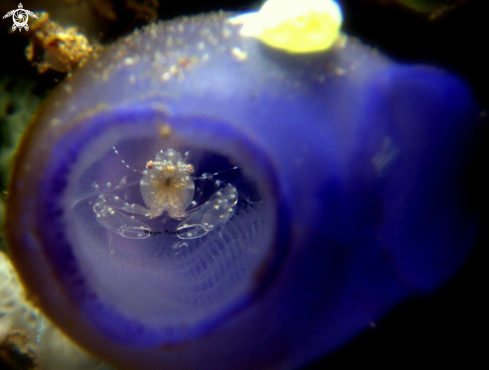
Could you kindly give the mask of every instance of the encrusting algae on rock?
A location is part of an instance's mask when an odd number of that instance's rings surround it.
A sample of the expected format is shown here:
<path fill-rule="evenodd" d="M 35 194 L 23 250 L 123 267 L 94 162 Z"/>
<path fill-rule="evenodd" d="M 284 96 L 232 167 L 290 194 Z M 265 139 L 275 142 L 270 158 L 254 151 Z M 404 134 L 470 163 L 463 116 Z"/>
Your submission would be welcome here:
<path fill-rule="evenodd" d="M 95 54 L 103 48 L 96 42 L 89 42 L 86 36 L 81 33 L 77 27 L 72 27 L 66 28 L 51 20 L 47 12 L 40 12 L 37 20 L 32 23 L 30 30 L 30 43 L 26 49 L 26 55 L 27 59 L 37 66 L 39 73 L 43 73 L 50 69 L 60 72 L 65 72 L 69 73 L 82 66 Z"/>

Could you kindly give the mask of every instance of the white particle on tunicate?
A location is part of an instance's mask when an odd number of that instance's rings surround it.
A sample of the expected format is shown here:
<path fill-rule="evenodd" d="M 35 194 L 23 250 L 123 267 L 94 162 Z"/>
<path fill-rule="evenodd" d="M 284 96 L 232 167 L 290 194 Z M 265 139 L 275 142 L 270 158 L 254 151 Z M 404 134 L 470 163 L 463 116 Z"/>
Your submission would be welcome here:
<path fill-rule="evenodd" d="M 234 47 L 231 52 L 232 52 L 232 54 L 237 60 L 241 62 L 247 59 L 247 53 L 243 51 L 239 48 L 238 47 Z"/>
<path fill-rule="evenodd" d="M 126 57 L 128 58 L 125 58 L 124 63 L 126 65 L 133 65 L 135 62 L 134 58 L 130 57 Z"/>
<path fill-rule="evenodd" d="M 162 80 L 164 81 L 168 81 L 171 77 L 171 74 L 169 72 L 165 72 L 162 76 Z"/>

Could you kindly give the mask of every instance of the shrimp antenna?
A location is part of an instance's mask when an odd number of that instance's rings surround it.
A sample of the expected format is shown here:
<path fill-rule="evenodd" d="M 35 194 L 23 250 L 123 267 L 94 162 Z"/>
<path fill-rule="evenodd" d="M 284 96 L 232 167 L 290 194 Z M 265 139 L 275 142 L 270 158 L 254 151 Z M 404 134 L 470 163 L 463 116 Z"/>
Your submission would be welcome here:
<path fill-rule="evenodd" d="M 112 147 L 112 148 L 115 153 L 120 159 L 123 164 L 129 169 L 135 172 L 142 174 L 145 174 L 142 171 L 138 170 L 127 164 L 125 160 L 124 160 L 115 146 Z"/>
<path fill-rule="evenodd" d="M 195 178 L 198 179 L 213 179 L 214 176 L 217 176 L 227 172 L 235 170 L 239 168 L 238 166 L 233 166 L 235 167 L 230 168 L 220 171 L 213 173 L 204 173 L 199 177 Z"/>

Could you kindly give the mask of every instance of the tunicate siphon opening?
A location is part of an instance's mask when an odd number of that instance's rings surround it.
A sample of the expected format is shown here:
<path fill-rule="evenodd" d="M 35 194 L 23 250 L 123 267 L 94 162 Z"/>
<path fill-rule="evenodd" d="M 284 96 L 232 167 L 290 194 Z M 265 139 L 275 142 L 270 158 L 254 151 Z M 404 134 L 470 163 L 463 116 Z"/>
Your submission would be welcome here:
<path fill-rule="evenodd" d="M 177 136 L 169 140 L 145 134 L 127 139 L 123 129 L 116 132 L 111 139 L 97 137 L 79 155 L 68 176 L 68 186 L 62 201 L 65 212 L 66 235 L 84 281 L 84 294 L 72 294 L 89 316 L 111 335 L 135 343 L 176 342 L 200 334 L 248 304 L 266 284 L 268 265 L 273 263 L 277 245 L 277 203 L 272 193 L 273 176 L 265 179 L 260 166 L 247 161 L 253 155 L 243 154 L 233 156 L 227 148 L 221 152 L 216 146 L 206 147 L 206 143 L 188 142 Z M 147 177 L 151 171 L 159 176 Z M 142 336 L 134 335 L 135 330 Z"/>

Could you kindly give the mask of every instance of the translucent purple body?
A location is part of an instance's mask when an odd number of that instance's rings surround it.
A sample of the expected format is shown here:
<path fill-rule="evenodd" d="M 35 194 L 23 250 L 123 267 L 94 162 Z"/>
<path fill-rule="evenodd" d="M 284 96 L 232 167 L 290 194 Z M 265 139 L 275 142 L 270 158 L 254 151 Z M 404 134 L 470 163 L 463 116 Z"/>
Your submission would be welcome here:
<path fill-rule="evenodd" d="M 154 25 L 115 44 L 58 88 L 45 104 L 21 146 L 9 192 L 8 234 L 14 261 L 28 288 L 33 292 L 47 315 L 78 343 L 112 364 L 129 369 L 291 369 L 311 360 L 346 341 L 399 302 L 414 294 L 430 292 L 454 273 L 468 255 L 477 227 L 476 217 L 465 208 L 462 179 L 468 140 L 473 130 L 477 111 L 466 85 L 450 75 L 428 67 L 399 66 L 352 39 L 324 54 L 295 56 L 267 49 L 256 40 L 239 36 L 238 27 L 224 23 L 228 14 L 215 14 Z M 221 185 L 233 184 L 239 195 L 235 212 L 225 223 L 200 238 L 185 241 L 167 233 L 180 221 L 164 215 L 149 220 L 150 230 L 163 233 L 140 240 L 126 238 L 102 227 L 96 220 L 92 202 L 103 192 L 119 196 L 131 204 L 144 205 L 139 188 L 141 174 L 125 167 L 120 157 L 132 168 L 143 170 L 158 151 L 172 148 L 188 155 L 187 162 L 194 166 L 197 186 L 196 206 L 204 205 Z M 217 173 L 210 182 L 197 180 L 203 173 Z"/>

